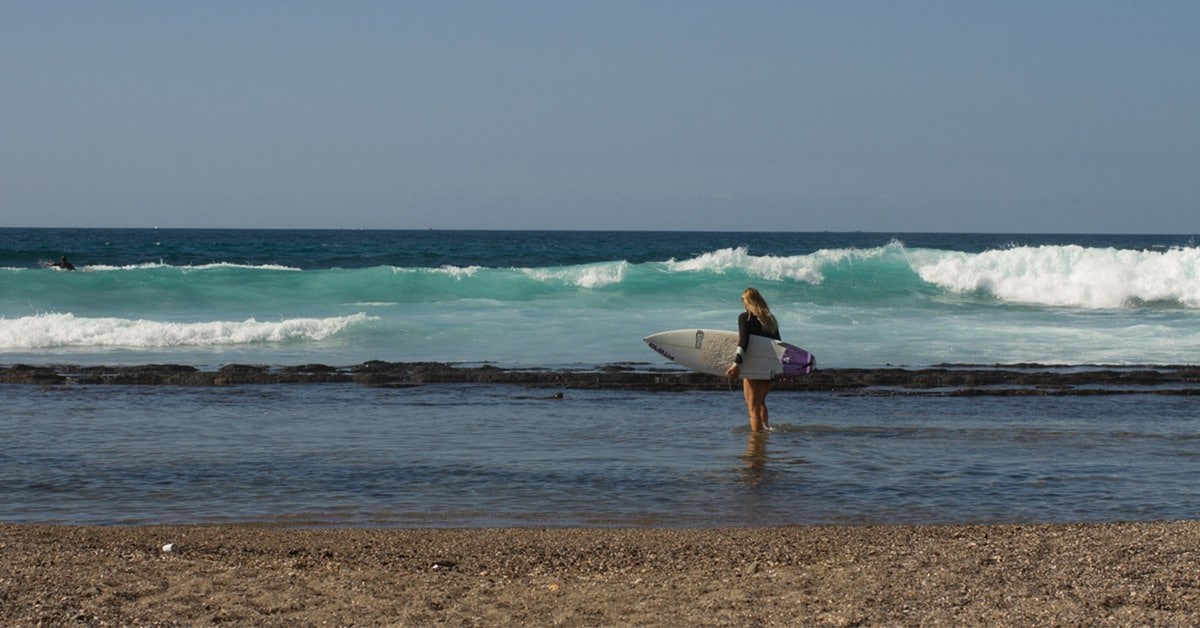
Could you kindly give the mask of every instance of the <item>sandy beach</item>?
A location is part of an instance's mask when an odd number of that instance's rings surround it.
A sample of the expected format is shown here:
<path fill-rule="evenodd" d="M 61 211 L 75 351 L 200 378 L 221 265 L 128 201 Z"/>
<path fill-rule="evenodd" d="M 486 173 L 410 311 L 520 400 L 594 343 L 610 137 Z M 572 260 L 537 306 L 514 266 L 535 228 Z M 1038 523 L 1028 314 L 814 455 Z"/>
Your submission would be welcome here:
<path fill-rule="evenodd" d="M 188 527 L 93 527 L 0 525 L 0 623 L 11 626 L 58 625 L 596 625 L 1194 625 L 1200 622 L 1200 522 L 1163 522 L 1078 525 L 870 526 L 685 529 L 294 529 L 248 525 Z"/>

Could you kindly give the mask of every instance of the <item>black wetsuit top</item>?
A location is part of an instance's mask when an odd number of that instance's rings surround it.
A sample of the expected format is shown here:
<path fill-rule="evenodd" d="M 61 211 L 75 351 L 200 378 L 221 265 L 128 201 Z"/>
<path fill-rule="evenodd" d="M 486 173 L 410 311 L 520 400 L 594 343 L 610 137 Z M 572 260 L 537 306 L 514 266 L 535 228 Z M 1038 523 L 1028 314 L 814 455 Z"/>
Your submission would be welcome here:
<path fill-rule="evenodd" d="M 759 319 L 748 312 L 744 311 L 739 315 L 738 322 L 739 337 L 738 346 L 744 351 L 748 348 L 749 336 L 752 335 L 764 336 L 776 340 L 781 339 L 778 329 L 773 333 L 768 333 Z M 738 364 L 742 363 L 742 356 L 740 352 L 736 357 L 735 362 Z"/>

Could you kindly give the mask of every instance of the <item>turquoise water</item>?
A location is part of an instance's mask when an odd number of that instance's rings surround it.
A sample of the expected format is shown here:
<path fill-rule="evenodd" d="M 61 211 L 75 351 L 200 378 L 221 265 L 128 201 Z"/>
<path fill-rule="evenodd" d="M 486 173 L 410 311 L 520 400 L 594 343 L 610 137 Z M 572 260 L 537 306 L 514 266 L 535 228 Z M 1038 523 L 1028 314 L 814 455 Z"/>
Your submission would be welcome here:
<path fill-rule="evenodd" d="M 1059 397 L 881 397 L 777 391 L 769 399 L 774 430 L 761 439 L 750 436 L 740 391 L 669 393 L 531 390 L 513 386 L 431 386 L 397 389 L 328 384 L 194 389 L 159 386 L 0 386 L 0 521 L 115 524 L 268 521 L 307 526 L 634 525 L 681 526 L 847 523 L 1043 522 L 1176 519 L 1200 517 L 1198 409 L 1192 397 L 1133 394 Z M 688 327 L 733 328 L 743 287 L 754 284 L 771 300 L 785 339 L 814 351 L 821 367 L 928 366 L 941 363 L 1195 364 L 1200 343 L 1200 252 L 1191 236 L 852 234 L 102 230 L 0 229 L 0 364 L 332 364 L 423 360 L 547 367 L 618 362 L 662 366 L 662 359 L 640 341 L 649 332 Z M 66 253 L 79 270 L 49 271 L 45 263 Z"/>
<path fill-rule="evenodd" d="M 942 234 L 802 234 L 611 232 L 52 230 L 0 230 L 0 360 L 12 362 L 136 363 L 169 361 L 211 367 L 230 362 L 356 364 L 367 360 L 485 362 L 524 367 L 659 361 L 639 339 L 658 330 L 693 327 L 733 328 L 742 288 L 752 284 L 764 292 L 780 320 L 785 339 L 810 349 L 824 366 L 925 365 L 943 363 L 1153 364 L 1194 362 L 1200 341 L 1200 251 L 1190 236 L 1049 236 Z M 41 265 L 66 253 L 79 268 L 77 272 L 49 272 Z"/>

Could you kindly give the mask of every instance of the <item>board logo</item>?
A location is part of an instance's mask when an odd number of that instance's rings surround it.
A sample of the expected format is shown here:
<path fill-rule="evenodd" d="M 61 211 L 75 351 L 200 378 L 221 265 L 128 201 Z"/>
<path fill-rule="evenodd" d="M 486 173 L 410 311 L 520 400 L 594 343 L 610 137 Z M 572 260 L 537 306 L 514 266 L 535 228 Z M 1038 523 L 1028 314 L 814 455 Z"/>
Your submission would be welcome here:
<path fill-rule="evenodd" d="M 654 350 L 665 357 L 672 361 L 676 360 L 675 356 L 665 349 L 657 344 L 652 342 L 648 342 L 649 346 Z"/>
<path fill-rule="evenodd" d="M 698 350 L 703 348 L 702 347 L 705 334 L 703 330 L 697 330 L 695 333 L 695 341 L 694 348 Z"/>

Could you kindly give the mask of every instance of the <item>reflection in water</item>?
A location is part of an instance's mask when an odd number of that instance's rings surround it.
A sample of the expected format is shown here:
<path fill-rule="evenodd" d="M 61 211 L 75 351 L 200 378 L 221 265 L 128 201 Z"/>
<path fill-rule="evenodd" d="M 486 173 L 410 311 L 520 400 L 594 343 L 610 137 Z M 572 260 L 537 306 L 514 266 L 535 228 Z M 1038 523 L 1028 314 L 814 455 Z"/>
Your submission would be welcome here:
<path fill-rule="evenodd" d="M 753 487 L 761 486 L 765 478 L 765 463 L 767 459 L 766 446 L 767 432 L 749 432 L 747 448 L 742 457 L 744 465 L 743 477 L 748 484 Z"/>

